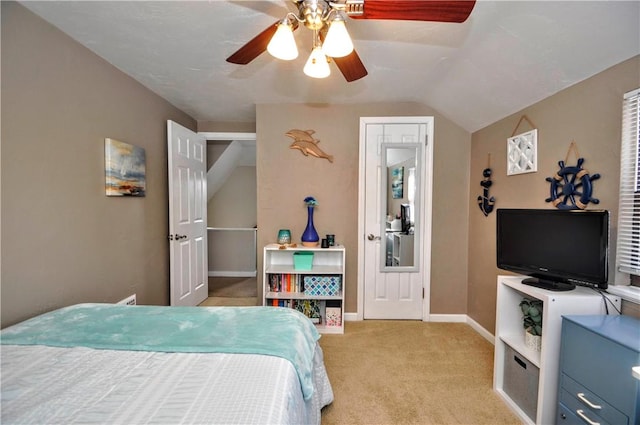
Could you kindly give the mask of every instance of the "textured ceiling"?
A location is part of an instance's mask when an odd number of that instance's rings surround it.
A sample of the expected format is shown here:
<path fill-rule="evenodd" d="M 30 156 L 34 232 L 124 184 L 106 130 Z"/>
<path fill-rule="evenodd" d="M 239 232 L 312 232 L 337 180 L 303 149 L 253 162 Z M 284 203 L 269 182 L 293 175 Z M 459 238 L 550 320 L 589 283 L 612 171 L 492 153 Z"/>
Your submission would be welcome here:
<path fill-rule="evenodd" d="M 292 62 L 279 61 L 264 53 L 248 65 L 234 65 L 224 61 L 228 56 L 291 9 L 289 2 L 282 1 L 67 1 L 21 2 L 25 6 L 197 120 L 255 122 L 255 105 L 262 103 L 355 103 L 416 101 L 428 105 L 470 132 L 477 130 L 620 62 L 640 53 L 640 1 L 478 1 L 468 20 L 462 24 L 403 21 L 346 20 L 358 53 L 370 75 L 348 84 L 333 64 L 330 78 L 318 80 L 304 76 L 302 69 L 310 51 L 311 31 L 301 27 L 296 33 L 300 56 Z"/>

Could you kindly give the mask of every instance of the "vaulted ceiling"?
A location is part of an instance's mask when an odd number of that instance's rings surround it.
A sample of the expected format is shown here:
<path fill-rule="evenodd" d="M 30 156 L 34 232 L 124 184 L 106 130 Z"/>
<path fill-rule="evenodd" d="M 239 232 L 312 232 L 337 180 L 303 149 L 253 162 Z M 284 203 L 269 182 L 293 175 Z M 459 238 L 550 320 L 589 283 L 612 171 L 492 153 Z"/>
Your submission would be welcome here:
<path fill-rule="evenodd" d="M 291 62 L 277 60 L 265 52 L 246 66 L 228 63 L 224 60 L 260 32 L 292 10 L 289 1 L 26 1 L 22 4 L 198 121 L 229 122 L 255 122 L 255 105 L 261 103 L 355 103 L 416 101 L 428 105 L 471 133 L 481 128 L 640 53 L 640 1 L 500 1 L 478 0 L 468 20 L 462 24 L 427 22 L 347 19 L 347 26 L 359 55 L 368 70 L 368 76 L 348 84 L 333 63 L 331 76 L 321 80 L 309 78 L 301 71 L 311 49 L 311 31 L 301 27 L 295 32 L 300 56 Z"/>

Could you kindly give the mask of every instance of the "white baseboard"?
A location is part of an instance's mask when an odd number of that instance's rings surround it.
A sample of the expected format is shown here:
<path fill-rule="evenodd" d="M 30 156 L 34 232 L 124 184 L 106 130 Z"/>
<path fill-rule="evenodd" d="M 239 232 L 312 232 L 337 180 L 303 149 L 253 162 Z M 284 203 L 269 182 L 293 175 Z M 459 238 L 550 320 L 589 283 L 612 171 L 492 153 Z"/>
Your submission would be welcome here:
<path fill-rule="evenodd" d="M 429 316 L 428 321 L 432 322 L 453 323 L 467 323 L 467 315 L 461 314 L 433 314 Z"/>
<path fill-rule="evenodd" d="M 344 316 L 344 320 L 347 321 L 357 321 L 358 319 L 357 313 L 347 313 L 345 312 Z"/>
<path fill-rule="evenodd" d="M 495 340 L 494 335 L 468 316 L 464 314 L 433 314 L 429 316 L 429 322 L 440 323 L 465 323 L 470 326 L 478 333 L 493 345 L 495 344 Z M 359 321 L 357 313 L 345 313 L 344 321 Z"/>
<path fill-rule="evenodd" d="M 477 332 L 493 345 L 495 345 L 495 339 L 494 335 L 490 332 L 488 331 L 478 323 L 469 317 L 467 315 L 467 323 Z"/>
<path fill-rule="evenodd" d="M 208 276 L 211 277 L 256 277 L 258 272 L 254 271 L 208 271 Z"/>

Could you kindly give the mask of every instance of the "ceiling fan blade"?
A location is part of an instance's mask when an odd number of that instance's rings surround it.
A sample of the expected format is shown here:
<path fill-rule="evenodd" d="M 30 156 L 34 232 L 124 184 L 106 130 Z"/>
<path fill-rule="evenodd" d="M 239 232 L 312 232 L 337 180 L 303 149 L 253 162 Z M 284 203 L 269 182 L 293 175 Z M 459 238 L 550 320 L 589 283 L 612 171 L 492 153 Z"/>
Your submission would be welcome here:
<path fill-rule="evenodd" d="M 351 18 L 360 19 L 377 19 L 400 20 L 428 21 L 462 23 L 467 19 L 473 9 L 476 2 L 475 0 L 364 0 L 363 10 L 363 14 L 355 14 L 347 13 Z"/>
<path fill-rule="evenodd" d="M 227 62 L 244 65 L 249 63 L 257 57 L 267 49 L 267 46 L 276 31 L 278 21 L 271 25 L 255 37 L 226 59 Z"/>
<path fill-rule="evenodd" d="M 272 25 L 271 25 L 255 37 L 226 59 L 227 62 L 243 65 L 248 64 L 266 50 L 270 41 L 277 29 L 277 24 L 281 21 L 277 21 Z M 298 26 L 298 22 L 293 22 L 293 30 L 295 31 Z"/>
<path fill-rule="evenodd" d="M 348 55 L 344 57 L 336 58 L 332 58 L 341 72 L 345 78 L 347 82 L 351 82 L 359 79 L 365 77 L 368 73 L 364 65 L 355 50 Z"/>
<path fill-rule="evenodd" d="M 344 57 L 331 57 L 345 78 L 347 82 L 355 81 L 368 75 L 368 73 L 358 54 L 353 50 L 350 54 Z M 324 43 L 328 31 L 325 25 L 319 32 L 320 41 Z"/>

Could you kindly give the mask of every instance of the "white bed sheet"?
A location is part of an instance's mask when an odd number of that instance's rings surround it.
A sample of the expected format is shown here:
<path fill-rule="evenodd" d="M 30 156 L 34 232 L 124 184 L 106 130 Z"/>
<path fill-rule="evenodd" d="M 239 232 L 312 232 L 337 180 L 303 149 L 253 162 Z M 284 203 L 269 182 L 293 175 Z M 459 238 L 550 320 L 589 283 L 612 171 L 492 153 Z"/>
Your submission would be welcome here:
<path fill-rule="evenodd" d="M 311 400 L 304 402 L 298 377 L 292 364 L 287 360 L 273 356 L 246 354 L 191 353 L 168 353 L 132 351 L 99 350 L 80 347 L 73 348 L 3 345 L 1 349 L 1 424 L 270 424 L 320 424 L 321 408 L 333 401 L 333 394 L 324 366 L 321 348 L 317 344 L 314 362 L 314 392 Z"/>

